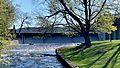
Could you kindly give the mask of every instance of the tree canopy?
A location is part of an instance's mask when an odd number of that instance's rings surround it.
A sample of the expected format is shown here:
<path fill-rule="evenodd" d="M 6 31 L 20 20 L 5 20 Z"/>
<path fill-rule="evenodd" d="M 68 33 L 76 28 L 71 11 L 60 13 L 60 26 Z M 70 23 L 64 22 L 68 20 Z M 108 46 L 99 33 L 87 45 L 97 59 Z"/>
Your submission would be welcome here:
<path fill-rule="evenodd" d="M 7 0 L 0 0 L 0 36 L 5 36 L 3 37 L 8 36 L 9 36 L 9 32 L 8 28 L 10 28 L 13 23 L 15 19 L 14 7 L 13 6 L 11 1 Z"/>
<path fill-rule="evenodd" d="M 102 32 L 107 33 L 111 34 L 113 30 L 114 31 L 117 30 L 116 26 L 113 25 L 115 20 L 115 15 L 114 15 L 110 13 L 103 13 L 99 15 L 96 20 L 94 25 L 92 25 L 96 27 L 94 28 L 96 32 L 100 33 L 104 33 Z"/>

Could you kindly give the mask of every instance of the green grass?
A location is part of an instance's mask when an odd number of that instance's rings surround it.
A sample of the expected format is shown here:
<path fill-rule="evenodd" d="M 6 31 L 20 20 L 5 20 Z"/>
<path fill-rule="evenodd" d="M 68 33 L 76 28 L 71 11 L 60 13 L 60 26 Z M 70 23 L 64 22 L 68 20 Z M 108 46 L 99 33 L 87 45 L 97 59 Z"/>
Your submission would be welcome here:
<path fill-rule="evenodd" d="M 72 64 L 76 65 L 81 68 L 120 68 L 120 40 L 113 40 L 112 42 L 108 41 L 96 41 L 92 42 L 92 44 L 93 46 L 89 48 L 85 49 L 76 49 L 77 46 L 73 46 L 65 47 L 58 49 L 60 52 L 64 57 L 66 59 L 70 60 Z M 100 51 L 104 51 L 100 53 L 99 53 Z"/>

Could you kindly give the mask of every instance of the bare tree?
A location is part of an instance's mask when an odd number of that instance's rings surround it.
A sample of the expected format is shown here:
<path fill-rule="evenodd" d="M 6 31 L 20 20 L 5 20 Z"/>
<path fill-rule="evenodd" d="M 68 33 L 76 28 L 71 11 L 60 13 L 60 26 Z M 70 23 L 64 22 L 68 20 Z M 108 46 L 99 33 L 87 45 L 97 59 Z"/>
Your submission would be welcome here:
<path fill-rule="evenodd" d="M 32 18 L 27 14 L 29 13 L 25 13 L 19 10 L 15 12 L 17 12 L 17 16 L 16 14 L 17 18 L 16 21 L 20 24 L 19 33 L 20 36 L 21 29 L 23 28 L 23 26 L 27 25 L 27 26 L 31 25 Z"/>
<path fill-rule="evenodd" d="M 90 31 L 91 25 L 92 25 L 94 21 L 101 12 L 103 9 L 104 7 L 104 9 L 107 8 L 103 6 L 106 6 L 108 4 L 107 1 L 108 0 L 46 0 L 42 2 L 43 5 L 43 3 L 48 7 L 45 9 L 49 11 L 49 13 L 47 13 L 48 16 L 45 15 L 45 18 L 50 19 L 57 21 L 57 25 L 59 22 L 59 25 L 62 21 L 62 24 L 66 23 L 67 25 L 68 26 L 73 29 L 79 33 L 82 33 L 84 36 L 85 42 L 85 46 L 86 48 L 91 46 L 92 44 L 91 45 L 90 35 L 89 37 Z M 57 19 L 54 18 L 57 17 Z M 49 14 L 51 15 L 48 15 Z M 55 26 L 55 23 L 54 24 Z"/>

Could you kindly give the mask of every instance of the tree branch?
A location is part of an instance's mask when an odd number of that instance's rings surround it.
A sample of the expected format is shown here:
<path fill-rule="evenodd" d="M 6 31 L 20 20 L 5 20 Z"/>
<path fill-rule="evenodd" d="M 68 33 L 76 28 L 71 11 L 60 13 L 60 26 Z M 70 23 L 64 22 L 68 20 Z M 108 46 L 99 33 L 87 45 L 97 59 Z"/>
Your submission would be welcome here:
<path fill-rule="evenodd" d="M 75 28 L 76 26 L 77 25 L 73 25 L 75 26 L 74 28 L 72 25 L 71 27 L 71 22 L 70 24 L 66 16 L 64 16 L 65 19 L 70 28 L 71 28 L 80 33 L 79 28 L 78 30 Z M 77 28 L 78 28 L 79 27 L 77 27 Z"/>
<path fill-rule="evenodd" d="M 85 30 L 84 27 L 82 23 L 79 18 L 72 13 L 68 8 L 64 2 L 64 0 L 59 0 L 61 4 L 62 4 L 64 8 L 73 19 L 78 22 L 81 28 L 81 32 L 83 32 L 84 34 Z"/>
<path fill-rule="evenodd" d="M 47 16 L 45 16 L 45 18 L 48 17 L 48 18 L 58 14 L 61 12 L 62 12 L 64 11 L 61 10 L 57 11 L 51 15 Z"/>
<path fill-rule="evenodd" d="M 25 17 L 22 22 L 19 30 L 19 36 L 21 31 L 24 21 L 25 22 L 26 19 L 28 19 L 28 17 Z"/>
<path fill-rule="evenodd" d="M 107 0 L 104 0 L 104 1 L 99 11 L 91 20 L 92 20 L 97 17 L 102 10 Z"/>

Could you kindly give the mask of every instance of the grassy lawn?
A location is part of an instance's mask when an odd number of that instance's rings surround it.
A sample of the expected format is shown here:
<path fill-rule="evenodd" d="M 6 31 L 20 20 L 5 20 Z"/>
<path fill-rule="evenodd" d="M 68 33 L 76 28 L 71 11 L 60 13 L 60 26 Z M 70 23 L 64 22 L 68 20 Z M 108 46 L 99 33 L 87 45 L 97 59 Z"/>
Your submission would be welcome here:
<path fill-rule="evenodd" d="M 64 57 L 64 58 L 69 60 L 69 62 L 70 60 L 72 64 L 76 65 L 81 68 L 120 68 L 120 40 L 113 40 L 112 42 L 108 41 L 96 41 L 92 42 L 92 45 L 94 45 L 90 48 L 84 49 L 80 48 L 82 49 L 76 49 L 77 46 L 64 47 L 57 50 L 61 51 L 60 52 Z"/>

